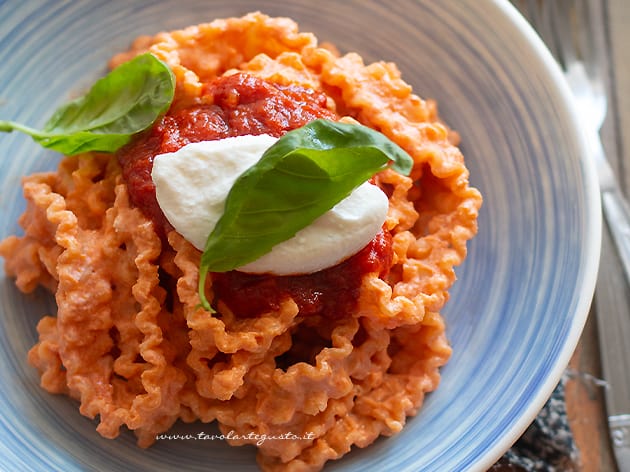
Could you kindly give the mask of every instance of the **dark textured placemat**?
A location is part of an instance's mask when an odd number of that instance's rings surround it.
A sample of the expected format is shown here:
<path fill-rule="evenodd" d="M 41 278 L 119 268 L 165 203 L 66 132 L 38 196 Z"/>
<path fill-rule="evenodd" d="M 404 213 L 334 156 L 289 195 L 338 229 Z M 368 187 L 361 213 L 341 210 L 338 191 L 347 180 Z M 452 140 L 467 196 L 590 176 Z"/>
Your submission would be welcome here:
<path fill-rule="evenodd" d="M 521 437 L 491 469 L 492 472 L 505 471 L 535 471 L 556 472 L 575 471 L 579 470 L 578 464 L 579 454 L 568 420 L 565 399 L 565 384 L 568 376 L 565 374 L 536 418 Z"/>

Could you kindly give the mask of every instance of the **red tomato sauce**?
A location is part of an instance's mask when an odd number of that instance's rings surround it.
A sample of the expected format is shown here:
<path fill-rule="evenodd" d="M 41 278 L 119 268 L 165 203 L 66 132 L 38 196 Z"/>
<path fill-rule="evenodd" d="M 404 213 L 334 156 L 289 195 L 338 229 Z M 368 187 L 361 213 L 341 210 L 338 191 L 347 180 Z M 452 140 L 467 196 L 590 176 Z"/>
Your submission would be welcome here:
<path fill-rule="evenodd" d="M 382 230 L 358 253 L 337 265 L 311 274 L 291 276 L 279 276 L 248 274 L 237 271 L 213 274 L 213 288 L 216 298 L 223 300 L 232 311 L 240 316 L 252 317 L 265 312 L 278 309 L 284 297 L 290 295 L 298 305 L 301 315 L 321 315 L 334 318 L 344 316 L 352 312 L 358 298 L 363 276 L 368 273 L 377 272 L 381 278 L 386 276 L 392 263 L 392 237 L 388 230 Z"/>
<path fill-rule="evenodd" d="M 317 118 L 337 119 L 336 115 L 326 107 L 327 97 L 323 93 L 295 85 L 283 86 L 243 73 L 220 77 L 204 86 L 200 104 L 170 112 L 160 120 L 149 130 L 121 149 L 117 154 L 128 188 L 131 202 L 155 222 L 157 230 L 163 235 L 171 229 L 156 200 L 155 189 L 151 176 L 154 157 L 159 154 L 176 151 L 186 144 L 235 136 L 269 134 L 278 138 L 288 131 L 298 128 Z"/>
<path fill-rule="evenodd" d="M 242 135 L 269 134 L 278 138 L 288 131 L 298 128 L 317 118 L 336 119 L 336 115 L 326 107 L 327 97 L 323 93 L 295 85 L 283 86 L 243 73 L 218 78 L 204 86 L 202 97 L 198 104 L 170 111 L 149 130 L 143 133 L 119 151 L 117 155 L 132 203 L 153 221 L 161 237 L 172 229 L 157 202 L 151 174 L 154 157 L 159 154 L 173 152 L 190 143 Z M 350 312 L 356 303 L 363 275 L 377 271 L 383 277 L 388 271 L 392 260 L 391 235 L 383 230 L 360 252 L 338 265 L 313 274 L 294 276 L 252 275 L 234 271 L 214 275 L 213 289 L 216 299 L 220 299 L 239 316 L 255 316 L 264 312 L 277 309 L 283 298 L 289 295 L 295 300 L 304 315 L 320 314 L 335 316 Z"/>

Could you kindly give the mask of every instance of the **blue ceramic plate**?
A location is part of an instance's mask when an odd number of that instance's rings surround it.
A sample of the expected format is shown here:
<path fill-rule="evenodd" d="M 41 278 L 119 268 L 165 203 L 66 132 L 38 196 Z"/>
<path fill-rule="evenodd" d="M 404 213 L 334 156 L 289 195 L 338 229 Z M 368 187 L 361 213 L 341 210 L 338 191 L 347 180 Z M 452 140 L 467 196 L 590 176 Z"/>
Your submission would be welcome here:
<path fill-rule="evenodd" d="M 458 271 L 459 278 L 444 312 L 454 352 L 438 391 L 428 396 L 425 406 L 397 437 L 382 440 L 328 464 L 327 470 L 360 471 L 376 470 L 419 471 L 485 470 L 515 441 L 537 413 L 559 379 L 582 331 L 593 292 L 599 252 L 600 220 L 594 165 L 586 158 L 561 75 L 537 37 L 507 2 L 484 0 L 317 1 L 173 0 L 8 1 L 0 2 L 0 117 L 40 126 L 55 108 L 104 73 L 108 57 L 127 48 L 134 37 L 256 10 L 297 19 L 302 29 L 337 44 L 342 51 L 357 51 L 368 61 L 382 59 L 394 61 L 420 96 L 437 98 L 444 120 L 460 132 L 472 182 L 486 198 L 479 222 L 479 235 L 469 246 L 469 257 Z M 74 401 L 41 391 L 36 372 L 26 364 L 26 353 L 36 340 L 35 325 L 41 314 L 55 311 L 53 300 L 42 292 L 24 297 L 4 274 L 0 274 L 0 466 L 6 471 L 174 471 L 256 471 L 253 448 L 233 448 L 220 441 L 161 441 L 148 450 L 138 449 L 130 432 L 115 440 L 102 439 L 95 431 L 95 423 L 81 416 Z M 20 188 L 20 175 L 57 167 L 58 155 L 42 150 L 27 137 L 15 133 L 0 136 L 1 238 L 20 231 L 16 220 L 25 207 Z M 199 424 L 196 430 L 211 432 L 213 427 Z"/>

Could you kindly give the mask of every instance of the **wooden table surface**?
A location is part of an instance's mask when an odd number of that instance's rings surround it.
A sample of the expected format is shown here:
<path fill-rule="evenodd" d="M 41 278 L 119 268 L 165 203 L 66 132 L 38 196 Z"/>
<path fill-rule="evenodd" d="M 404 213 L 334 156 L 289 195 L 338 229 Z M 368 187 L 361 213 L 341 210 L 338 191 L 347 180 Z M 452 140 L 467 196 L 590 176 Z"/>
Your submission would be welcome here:
<path fill-rule="evenodd" d="M 617 470 L 609 438 L 604 401 L 605 383 L 601 381 L 602 371 L 600 363 L 597 312 L 605 313 L 614 301 L 596 292 L 590 315 L 580 341 L 569 366 L 571 377 L 566 388 L 567 409 L 571 426 L 580 452 L 580 471 L 592 471 L 613 472 Z M 630 188 L 630 0 L 592 0 L 601 3 L 603 10 L 604 25 L 608 43 L 609 83 L 609 113 L 602 134 L 604 145 L 612 165 L 617 172 L 623 190 L 627 195 Z M 604 228 L 601 263 L 598 281 L 598 285 L 616 291 L 618 297 L 630 297 L 630 289 L 625 280 L 614 250 L 611 246 L 608 230 Z"/>

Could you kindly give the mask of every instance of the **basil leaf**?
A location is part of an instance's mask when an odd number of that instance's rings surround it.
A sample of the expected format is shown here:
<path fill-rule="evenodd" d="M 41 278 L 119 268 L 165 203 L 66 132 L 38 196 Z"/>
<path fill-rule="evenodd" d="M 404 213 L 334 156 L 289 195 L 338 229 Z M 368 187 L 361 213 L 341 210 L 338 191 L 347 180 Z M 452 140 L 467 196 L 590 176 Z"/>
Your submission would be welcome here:
<path fill-rule="evenodd" d="M 271 251 L 272 247 L 290 238 L 349 195 L 354 189 L 391 163 L 393 169 L 408 176 L 414 161 L 405 151 L 382 134 L 364 126 L 319 119 L 287 133 L 265 152 L 259 162 L 244 172 L 235 182 L 227 198 L 224 213 L 208 238 L 200 263 L 199 293 L 204 308 L 211 309 L 204 295 L 206 272 L 222 272 L 231 270 L 250 262 Z"/>
<path fill-rule="evenodd" d="M 87 94 L 60 107 L 45 124 L 41 131 L 21 124 L 9 121 L 0 121 L 0 131 L 9 132 L 15 130 L 28 134 L 42 146 L 70 155 L 91 151 L 113 152 L 129 141 L 132 135 L 146 129 L 162 114 L 169 108 L 174 96 L 175 78 L 169 67 L 150 53 L 145 53 L 117 67 L 104 77 L 95 82 Z"/>

